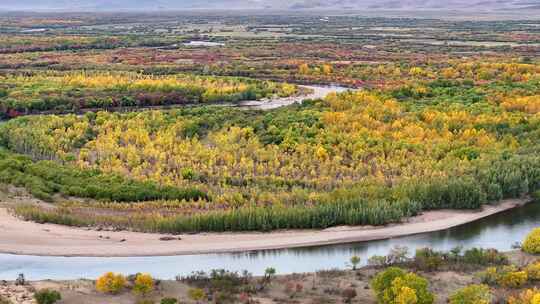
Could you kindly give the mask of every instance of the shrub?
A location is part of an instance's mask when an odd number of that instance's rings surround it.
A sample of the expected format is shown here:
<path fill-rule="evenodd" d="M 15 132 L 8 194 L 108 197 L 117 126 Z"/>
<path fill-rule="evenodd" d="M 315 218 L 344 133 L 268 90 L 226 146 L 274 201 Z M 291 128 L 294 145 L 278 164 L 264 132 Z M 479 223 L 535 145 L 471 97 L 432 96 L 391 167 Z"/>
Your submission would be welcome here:
<path fill-rule="evenodd" d="M 350 259 L 350 264 L 351 262 L 352 268 L 353 270 L 357 270 L 356 269 L 361 260 L 360 257 L 356 256 L 352 256 Z"/>
<path fill-rule="evenodd" d="M 415 304 L 418 302 L 418 298 L 414 289 L 404 286 L 402 287 L 396 287 L 393 291 L 395 294 L 395 299 L 396 300 L 391 303 L 402 304 Z"/>
<path fill-rule="evenodd" d="M 495 285 L 497 284 L 509 288 L 518 288 L 522 286 L 527 283 L 528 279 L 528 275 L 526 271 L 517 269 L 517 267 L 513 266 L 506 266 L 501 268 L 491 267 L 488 268 L 483 272 L 479 275 L 483 284 Z"/>
<path fill-rule="evenodd" d="M 526 252 L 532 254 L 540 254 L 540 228 L 536 228 L 528 235 L 523 243 L 522 249 Z"/>
<path fill-rule="evenodd" d="M 417 250 L 415 255 L 414 262 L 415 265 L 418 269 L 426 271 L 433 271 L 437 269 L 444 263 L 443 254 L 434 250 L 430 248 L 423 248 Z"/>
<path fill-rule="evenodd" d="M 498 271 L 496 267 L 488 267 L 486 270 L 478 274 L 482 283 L 490 285 L 494 285 L 498 282 L 499 276 Z"/>
<path fill-rule="evenodd" d="M 375 255 L 369 258 L 367 262 L 369 266 L 384 267 L 402 264 L 409 262 L 410 260 L 408 257 L 409 249 L 405 246 L 394 246 L 386 256 Z"/>
<path fill-rule="evenodd" d="M 2 296 L 0 296 L 0 304 L 12 304 L 12 302 L 11 301 L 7 299 Z"/>
<path fill-rule="evenodd" d="M 39 304 L 53 304 L 61 300 L 61 294 L 57 291 L 46 289 L 38 291 L 34 295 L 35 301 Z"/>
<path fill-rule="evenodd" d="M 396 267 L 390 267 L 385 270 L 381 272 L 379 272 L 371 282 L 371 286 L 374 291 L 379 299 L 380 301 L 384 293 L 387 289 L 391 288 L 393 280 L 399 277 L 403 277 L 405 275 L 405 271 L 403 269 Z"/>
<path fill-rule="evenodd" d="M 517 297 L 511 296 L 508 300 L 508 304 L 540 304 L 540 290 L 536 289 L 528 289 L 521 292 Z"/>
<path fill-rule="evenodd" d="M 409 304 L 407 303 L 424 304 L 430 304 L 434 302 L 434 296 L 428 289 L 428 282 L 426 279 L 419 276 L 413 273 L 408 273 L 402 278 L 396 278 L 392 283 L 392 292 L 388 298 L 389 301 L 385 303 L 394 303 L 393 300 L 398 301 L 400 300 L 405 302 L 399 302 L 397 303 Z M 413 299 L 411 290 L 413 291 L 417 301 L 411 302 L 409 301 Z"/>
<path fill-rule="evenodd" d="M 133 288 L 133 292 L 137 294 L 144 295 L 145 295 L 153 291 L 154 287 L 154 281 L 150 274 L 137 274 L 134 284 Z"/>
<path fill-rule="evenodd" d="M 178 302 L 178 300 L 174 298 L 163 298 L 160 302 L 160 304 L 177 304 Z"/>
<path fill-rule="evenodd" d="M 450 296 L 449 304 L 487 304 L 491 303 L 492 297 L 489 287 L 486 285 L 470 285 L 459 290 Z"/>
<path fill-rule="evenodd" d="M 206 295 L 205 294 L 204 290 L 203 290 L 199 288 L 193 288 L 188 290 L 188 297 L 198 303 L 199 301 L 203 300 Z"/>
<path fill-rule="evenodd" d="M 502 265 L 508 263 L 508 259 L 506 256 L 495 249 L 472 248 L 464 252 L 463 258 L 463 262 L 468 264 L 481 265 Z"/>
<path fill-rule="evenodd" d="M 265 282 L 270 283 L 272 279 L 275 275 L 276 273 L 276 269 L 271 267 L 265 269 L 264 280 Z"/>
<path fill-rule="evenodd" d="M 126 280 L 124 276 L 120 274 L 114 274 L 113 272 L 109 272 L 97 279 L 96 284 L 96 290 L 100 292 L 106 293 L 110 293 L 114 294 L 120 292 L 126 285 Z"/>
<path fill-rule="evenodd" d="M 408 247 L 404 246 L 399 246 L 397 245 L 392 248 L 387 256 L 387 260 L 388 264 L 393 265 L 402 264 L 409 261 L 408 255 L 409 251 Z"/>
<path fill-rule="evenodd" d="M 357 293 L 355 289 L 351 288 L 346 288 L 348 289 L 343 290 L 342 295 L 343 298 L 345 303 L 351 303 L 352 299 L 354 299 L 357 295 Z"/>
<path fill-rule="evenodd" d="M 527 272 L 523 271 L 510 271 L 508 272 L 502 273 L 498 281 L 501 286 L 512 288 L 518 288 L 522 286 L 527 283 L 528 279 Z"/>
<path fill-rule="evenodd" d="M 220 292 L 227 294 L 235 294 L 246 288 L 247 288 L 252 276 L 249 272 L 243 270 L 242 274 L 221 269 L 215 269 L 208 274 L 201 271 L 192 273 L 192 274 L 185 277 L 177 276 L 177 280 L 185 283 L 191 286 L 206 289 L 209 293 Z"/>
<path fill-rule="evenodd" d="M 371 283 L 371 285 L 377 296 L 379 304 L 389 304 L 398 303 L 407 304 L 411 303 L 418 304 L 430 304 L 434 302 L 434 295 L 428 291 L 428 281 L 425 279 L 413 273 L 407 273 L 402 269 L 395 267 L 391 267 L 377 274 Z"/>
<path fill-rule="evenodd" d="M 539 281 L 540 279 L 540 261 L 537 261 L 537 262 L 529 264 L 526 268 L 525 270 L 526 270 L 529 280 L 535 281 Z"/>
<path fill-rule="evenodd" d="M 374 255 L 368 259 L 368 265 L 376 267 L 380 267 L 389 266 L 387 263 L 387 259 L 386 256 Z"/>

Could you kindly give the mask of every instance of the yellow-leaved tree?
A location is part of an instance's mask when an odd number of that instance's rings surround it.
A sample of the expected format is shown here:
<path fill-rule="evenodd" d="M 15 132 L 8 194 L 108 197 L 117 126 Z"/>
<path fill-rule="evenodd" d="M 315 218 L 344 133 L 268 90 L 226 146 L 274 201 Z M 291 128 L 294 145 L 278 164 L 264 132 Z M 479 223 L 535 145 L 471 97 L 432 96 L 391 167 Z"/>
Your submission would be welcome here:
<path fill-rule="evenodd" d="M 154 281 L 151 275 L 149 274 L 141 274 L 141 273 L 136 276 L 133 288 L 133 292 L 140 295 L 145 295 L 153 291 L 154 287 Z"/>
<path fill-rule="evenodd" d="M 124 276 L 120 274 L 116 274 L 112 272 L 108 272 L 103 275 L 97 279 L 96 284 L 96 290 L 100 292 L 106 293 L 110 293 L 114 294 L 120 292 L 126 285 L 126 280 Z"/>
<path fill-rule="evenodd" d="M 523 251 L 524 251 L 531 254 L 540 254 L 540 227 L 535 229 L 526 237 L 522 247 Z"/>

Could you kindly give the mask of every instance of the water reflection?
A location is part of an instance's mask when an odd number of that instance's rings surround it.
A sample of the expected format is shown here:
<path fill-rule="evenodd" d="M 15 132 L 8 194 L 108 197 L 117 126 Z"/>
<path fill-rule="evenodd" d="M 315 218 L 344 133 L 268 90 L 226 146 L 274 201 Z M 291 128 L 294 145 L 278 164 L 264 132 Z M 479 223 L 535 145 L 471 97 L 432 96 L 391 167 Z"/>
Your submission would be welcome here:
<path fill-rule="evenodd" d="M 0 279 L 14 279 L 18 273 L 24 273 L 30 279 L 59 279 L 94 278 L 109 270 L 128 274 L 135 272 L 148 272 L 157 277 L 170 280 L 177 275 L 185 275 L 193 271 L 223 268 L 235 271 L 247 270 L 257 275 L 262 274 L 266 267 L 274 267 L 281 273 L 309 272 L 323 269 L 344 268 L 351 255 L 358 255 L 364 264 L 370 256 L 387 254 L 394 246 L 407 246 L 412 253 L 415 249 L 428 246 L 440 250 L 449 250 L 455 246 L 495 248 L 502 250 L 510 250 L 513 243 L 522 240 L 529 231 L 540 225 L 540 203 L 532 203 L 526 206 L 487 218 L 473 223 L 443 231 L 379 241 L 282 250 L 273 250 L 228 254 L 195 255 L 160 257 L 100 258 L 78 257 L 47 257 L 0 255 Z"/>

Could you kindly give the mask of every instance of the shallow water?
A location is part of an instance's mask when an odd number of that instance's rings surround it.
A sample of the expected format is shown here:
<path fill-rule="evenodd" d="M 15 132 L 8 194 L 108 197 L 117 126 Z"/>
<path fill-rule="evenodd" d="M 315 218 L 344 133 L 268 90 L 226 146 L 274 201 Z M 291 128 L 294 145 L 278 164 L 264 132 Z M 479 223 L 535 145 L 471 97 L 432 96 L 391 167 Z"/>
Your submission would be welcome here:
<path fill-rule="evenodd" d="M 540 203 L 531 203 L 525 206 L 458 227 L 442 231 L 386 240 L 295 249 L 273 250 L 232 254 L 217 254 L 153 257 L 134 257 L 106 258 L 84 257 L 43 257 L 0 254 L 0 279 L 13 280 L 20 273 L 24 273 L 27 279 L 33 280 L 48 279 L 62 279 L 95 278 L 107 271 L 112 271 L 127 274 L 138 272 L 147 272 L 160 279 L 172 279 L 177 275 L 186 275 L 193 271 L 223 268 L 236 271 L 247 270 L 256 275 L 261 275 L 266 267 L 275 267 L 280 274 L 299 272 L 309 272 L 326 269 L 347 267 L 347 262 L 353 254 L 360 256 L 364 264 L 370 256 L 385 254 L 395 245 L 406 246 L 413 252 L 417 248 L 428 246 L 440 250 L 448 250 L 456 246 L 494 248 L 501 250 L 511 250 L 514 243 L 523 239 L 530 230 L 540 226 Z"/>
<path fill-rule="evenodd" d="M 225 44 L 224 43 L 220 43 L 207 41 L 191 41 L 187 43 L 183 43 L 184 46 L 205 46 L 209 47 L 220 46 L 225 46 Z"/>
<path fill-rule="evenodd" d="M 239 102 L 236 106 L 242 108 L 251 109 L 268 110 L 282 107 L 297 103 L 301 103 L 303 100 L 312 99 L 321 99 L 325 97 L 331 93 L 340 93 L 345 92 L 352 89 L 346 87 L 338 86 L 307 85 L 303 86 L 304 87 L 311 90 L 313 92 L 307 95 L 278 98 L 255 101 L 243 101 Z"/>

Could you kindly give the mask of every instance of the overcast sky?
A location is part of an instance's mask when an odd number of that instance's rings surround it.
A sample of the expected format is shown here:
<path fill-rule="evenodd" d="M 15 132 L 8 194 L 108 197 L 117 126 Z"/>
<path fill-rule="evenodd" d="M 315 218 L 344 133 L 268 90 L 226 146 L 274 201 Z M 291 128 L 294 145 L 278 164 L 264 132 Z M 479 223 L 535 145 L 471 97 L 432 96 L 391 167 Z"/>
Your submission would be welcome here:
<path fill-rule="evenodd" d="M 97 10 L 163 10 L 196 8 L 219 9 L 239 9 L 246 8 L 259 9 L 263 8 L 300 10 L 305 9 L 394 9 L 398 10 L 423 9 L 444 9 L 479 10 L 498 10 L 522 8 L 540 7 L 540 0 L 0 0 L 0 8 L 7 9 L 40 10 L 48 9 L 74 10 L 88 11 Z"/>

